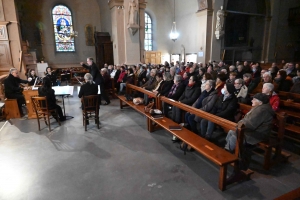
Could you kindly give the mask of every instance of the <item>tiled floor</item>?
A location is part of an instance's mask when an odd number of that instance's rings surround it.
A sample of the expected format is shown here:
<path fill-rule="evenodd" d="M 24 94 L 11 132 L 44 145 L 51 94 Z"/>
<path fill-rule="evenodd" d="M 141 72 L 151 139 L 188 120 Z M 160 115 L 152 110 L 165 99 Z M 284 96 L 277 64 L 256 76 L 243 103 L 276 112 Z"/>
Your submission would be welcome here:
<path fill-rule="evenodd" d="M 75 118 L 65 121 L 60 128 L 56 123 L 52 124 L 53 131 L 49 132 L 46 126 L 42 124 L 43 130 L 39 132 L 36 119 L 28 120 L 14 119 L 4 125 L 0 133 L 0 200 L 57 200 L 61 199 L 68 200 L 131 199 L 186 199 L 272 199 L 300 186 L 300 160 L 299 155 L 293 153 L 289 163 L 280 164 L 268 171 L 264 171 L 257 163 L 252 163 L 251 168 L 255 170 L 251 180 L 230 186 L 222 193 L 218 188 L 218 167 L 197 153 L 189 153 L 185 156 L 178 148 L 178 144 L 173 144 L 169 133 L 163 130 L 150 133 L 146 130 L 146 118 L 131 109 L 120 110 L 118 100 L 113 100 L 109 106 L 101 106 L 100 115 L 101 126 L 99 130 L 92 121 L 88 127 L 88 131 L 85 132 L 83 127 L 79 100 L 76 95 L 65 100 L 67 114 Z"/>

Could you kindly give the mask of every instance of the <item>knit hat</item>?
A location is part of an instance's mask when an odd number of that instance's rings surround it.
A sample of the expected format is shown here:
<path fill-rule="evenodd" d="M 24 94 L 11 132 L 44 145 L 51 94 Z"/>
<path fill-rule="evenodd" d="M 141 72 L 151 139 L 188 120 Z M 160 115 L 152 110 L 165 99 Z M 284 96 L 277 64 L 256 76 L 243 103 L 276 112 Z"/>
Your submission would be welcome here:
<path fill-rule="evenodd" d="M 258 93 L 256 94 L 252 97 L 260 101 L 264 104 L 267 104 L 269 101 L 269 96 L 265 94 L 261 93 Z"/>
<path fill-rule="evenodd" d="M 235 88 L 233 84 L 227 83 L 226 84 L 226 88 L 229 94 L 233 94 L 235 92 Z"/>

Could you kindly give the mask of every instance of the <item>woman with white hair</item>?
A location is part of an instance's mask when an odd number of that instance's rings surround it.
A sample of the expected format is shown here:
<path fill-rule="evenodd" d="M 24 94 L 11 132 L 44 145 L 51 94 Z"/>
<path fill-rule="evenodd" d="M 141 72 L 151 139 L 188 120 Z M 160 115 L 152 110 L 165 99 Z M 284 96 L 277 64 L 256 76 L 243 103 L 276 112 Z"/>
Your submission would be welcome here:
<path fill-rule="evenodd" d="M 273 110 L 275 111 L 279 110 L 280 99 L 278 95 L 274 92 L 274 85 L 271 83 L 264 83 L 262 90 L 262 93 L 268 95 L 270 99 L 270 101 L 269 102 Z"/>
<path fill-rule="evenodd" d="M 84 96 L 95 95 L 99 94 L 98 93 L 98 85 L 94 84 L 93 82 L 93 78 L 91 74 L 90 73 L 86 73 L 84 77 L 84 79 L 86 83 L 83 85 L 82 85 L 78 94 L 79 99 L 80 98 Z"/>

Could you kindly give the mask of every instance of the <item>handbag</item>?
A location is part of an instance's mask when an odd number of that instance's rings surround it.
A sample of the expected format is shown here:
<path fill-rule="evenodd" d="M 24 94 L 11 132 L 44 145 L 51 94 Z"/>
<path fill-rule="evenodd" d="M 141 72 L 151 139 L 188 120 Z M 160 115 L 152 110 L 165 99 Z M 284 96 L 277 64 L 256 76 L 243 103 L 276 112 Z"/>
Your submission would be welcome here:
<path fill-rule="evenodd" d="M 154 106 L 154 102 L 148 102 L 150 103 L 146 106 L 144 108 L 145 113 L 149 113 L 149 112 L 152 108 Z"/>
<path fill-rule="evenodd" d="M 144 99 L 139 97 L 135 98 L 133 98 L 133 103 L 136 105 L 143 104 L 144 103 Z"/>

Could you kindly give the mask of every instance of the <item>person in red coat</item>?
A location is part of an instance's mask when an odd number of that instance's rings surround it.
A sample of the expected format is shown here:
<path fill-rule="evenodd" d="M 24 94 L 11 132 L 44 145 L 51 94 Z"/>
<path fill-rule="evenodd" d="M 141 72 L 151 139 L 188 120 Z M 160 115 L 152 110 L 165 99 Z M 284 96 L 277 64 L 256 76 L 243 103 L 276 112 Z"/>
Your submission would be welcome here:
<path fill-rule="evenodd" d="M 279 110 L 280 99 L 278 95 L 273 91 L 274 89 L 274 85 L 271 83 L 264 83 L 262 90 L 262 93 L 268 95 L 270 99 L 270 101 L 269 102 L 273 110 L 275 111 Z"/>

